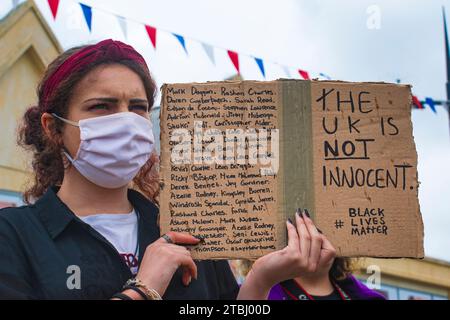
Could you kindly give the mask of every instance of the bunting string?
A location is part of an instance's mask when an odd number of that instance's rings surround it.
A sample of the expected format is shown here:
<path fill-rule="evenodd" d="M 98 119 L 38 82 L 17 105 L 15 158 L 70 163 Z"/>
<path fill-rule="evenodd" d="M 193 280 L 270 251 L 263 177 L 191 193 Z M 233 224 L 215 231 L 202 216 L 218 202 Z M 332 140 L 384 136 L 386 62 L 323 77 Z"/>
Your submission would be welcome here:
<path fill-rule="evenodd" d="M 301 78 L 307 80 L 311 80 L 310 72 L 299 68 L 290 66 L 276 62 L 263 59 L 259 57 L 210 44 L 200 40 L 191 37 L 187 37 L 174 32 L 146 24 L 146 23 L 122 16 L 104 9 L 93 8 L 109 15 L 115 16 L 125 39 L 128 39 L 128 20 L 142 25 L 145 29 L 154 50 L 157 50 L 157 35 L 160 31 L 170 34 L 176 38 L 186 55 L 189 56 L 188 49 L 186 43 L 186 39 L 201 44 L 203 50 L 211 63 L 216 66 L 215 50 L 222 50 L 226 51 L 231 63 L 238 74 L 241 74 L 240 65 L 239 61 L 241 56 L 245 56 L 254 60 L 263 78 L 266 78 L 265 63 L 270 63 L 279 66 L 283 71 L 287 78 L 292 78 L 291 70 L 296 70 Z M 427 97 L 422 102 L 417 96 L 413 95 L 412 100 L 412 107 L 419 109 L 424 109 L 426 105 L 436 114 L 436 105 L 442 105 L 447 106 L 446 102 L 440 101 Z M 73 0 L 80 6 L 86 25 L 90 33 L 92 32 L 93 7 L 77 1 Z M 54 20 L 57 20 L 58 8 L 61 0 L 47 0 L 50 11 Z M 322 72 L 317 73 L 318 78 L 329 80 L 333 79 L 329 75 Z"/>

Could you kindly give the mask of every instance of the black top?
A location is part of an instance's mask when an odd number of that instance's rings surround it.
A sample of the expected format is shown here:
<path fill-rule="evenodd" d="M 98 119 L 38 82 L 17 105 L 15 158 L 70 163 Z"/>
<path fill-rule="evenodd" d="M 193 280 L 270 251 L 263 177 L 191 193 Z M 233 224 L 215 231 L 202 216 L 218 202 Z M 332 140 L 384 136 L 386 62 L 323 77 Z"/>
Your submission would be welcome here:
<path fill-rule="evenodd" d="M 342 300 L 342 298 L 339 294 L 337 290 L 335 289 L 333 292 L 328 295 L 322 296 L 318 296 L 312 295 L 313 299 L 316 300 Z"/>
<path fill-rule="evenodd" d="M 115 293 L 119 292 L 126 281 L 132 277 L 131 271 L 116 249 L 98 232 L 78 218 L 56 195 L 58 187 L 51 187 L 34 205 L 0 209 L 0 298 L 5 299 L 110 299 Z M 236 299 L 239 288 L 227 261 L 221 261 L 196 261 L 198 269 L 198 279 L 192 281 L 188 287 L 184 286 L 181 280 L 181 269 L 176 272 L 162 299 Z M 128 189 L 128 199 L 139 214 L 138 240 L 140 249 L 139 257 L 143 256 L 146 247 L 160 237 L 157 221 L 159 210 L 154 204 L 137 191 Z M 74 277 L 79 266 L 80 288 L 74 288 Z"/>

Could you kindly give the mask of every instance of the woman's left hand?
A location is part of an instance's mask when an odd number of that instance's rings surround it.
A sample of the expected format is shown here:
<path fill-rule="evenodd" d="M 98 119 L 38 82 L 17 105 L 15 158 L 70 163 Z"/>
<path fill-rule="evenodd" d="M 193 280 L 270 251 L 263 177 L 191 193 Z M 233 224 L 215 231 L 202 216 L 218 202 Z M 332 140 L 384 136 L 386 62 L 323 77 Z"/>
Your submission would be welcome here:
<path fill-rule="evenodd" d="M 336 255 L 336 251 L 326 237 L 318 231 L 313 222 L 309 217 L 307 211 L 302 213 L 298 211 L 296 215 L 296 228 L 291 222 L 287 222 L 288 240 L 288 244 L 284 249 L 270 253 L 256 260 L 245 281 L 239 293 L 238 299 L 266 299 L 271 288 L 275 285 L 283 281 L 304 275 L 329 270 Z"/>
<path fill-rule="evenodd" d="M 302 230 L 298 234 L 305 234 L 309 233 L 311 240 L 310 255 L 311 263 L 312 263 L 310 271 L 296 276 L 309 276 L 313 275 L 317 277 L 322 276 L 328 277 L 329 272 L 336 256 L 336 250 L 330 242 L 315 225 L 309 215 L 308 211 L 305 209 L 299 218 L 297 214 L 297 228 Z M 315 247 L 313 247 L 313 238 L 316 238 L 319 237 Z M 318 246 L 318 242 L 321 242 L 321 247 Z"/>

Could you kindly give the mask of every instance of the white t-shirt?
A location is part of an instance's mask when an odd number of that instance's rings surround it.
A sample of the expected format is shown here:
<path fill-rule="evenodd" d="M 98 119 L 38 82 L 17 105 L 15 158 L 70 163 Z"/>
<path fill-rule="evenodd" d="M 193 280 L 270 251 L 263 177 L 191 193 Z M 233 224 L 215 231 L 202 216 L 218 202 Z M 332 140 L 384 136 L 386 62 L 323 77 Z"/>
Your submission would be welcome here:
<path fill-rule="evenodd" d="M 137 215 L 134 209 L 130 213 L 124 214 L 112 214 L 106 213 L 102 214 L 98 214 L 80 217 L 81 220 L 88 224 L 98 232 L 114 246 L 130 269 L 133 275 L 136 275 L 138 268 L 138 249 L 137 245 L 138 241 L 137 237 L 138 233 L 138 224 Z"/>

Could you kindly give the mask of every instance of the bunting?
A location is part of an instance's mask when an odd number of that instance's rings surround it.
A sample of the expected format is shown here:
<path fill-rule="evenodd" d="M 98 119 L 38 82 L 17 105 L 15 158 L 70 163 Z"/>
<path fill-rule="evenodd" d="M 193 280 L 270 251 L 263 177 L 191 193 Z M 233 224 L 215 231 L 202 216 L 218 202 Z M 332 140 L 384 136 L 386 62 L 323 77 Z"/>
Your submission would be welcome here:
<path fill-rule="evenodd" d="M 85 20 L 90 32 L 91 32 L 92 14 L 92 9 L 90 6 L 80 3 L 80 5 L 82 9 Z"/>
<path fill-rule="evenodd" d="M 153 27 L 148 25 L 145 25 L 145 28 L 149 37 L 154 48 L 155 50 L 156 48 L 156 28 Z"/>
<path fill-rule="evenodd" d="M 127 22 L 125 18 L 121 16 L 117 16 L 118 22 L 123 34 L 124 34 L 125 39 L 128 39 L 128 33 Z"/>
<path fill-rule="evenodd" d="M 435 104 L 434 100 L 432 98 L 428 97 L 426 97 L 425 100 L 425 102 L 430 108 L 434 113 L 438 113 L 436 111 Z"/>
<path fill-rule="evenodd" d="M 258 58 L 254 57 L 256 58 L 254 58 L 264 78 L 265 78 L 265 73 L 263 61 L 262 59 Z"/>
<path fill-rule="evenodd" d="M 321 72 L 322 73 L 319 73 L 320 76 L 328 80 L 331 80 L 331 77 L 326 74 Z"/>
<path fill-rule="evenodd" d="M 418 98 L 416 97 L 418 96 L 413 95 L 412 97 L 413 105 L 414 105 L 419 109 L 424 109 L 423 105 L 422 104 Z"/>
<path fill-rule="evenodd" d="M 58 9 L 59 4 L 59 0 L 48 0 L 48 2 L 53 18 L 56 19 L 56 17 Z"/>
<path fill-rule="evenodd" d="M 186 47 L 185 41 L 183 36 L 182 36 L 178 34 L 172 33 L 176 38 L 182 46 L 186 54 L 188 54 Z"/>
<path fill-rule="evenodd" d="M 240 69 L 239 56 L 241 53 L 231 50 L 213 46 L 207 43 L 198 40 L 190 39 L 200 43 L 203 49 L 210 62 L 214 65 L 216 65 L 215 49 L 225 50 L 237 73 L 240 74 Z M 413 96 L 413 106 L 419 109 L 424 109 L 424 105 L 428 105 L 431 110 L 436 114 L 436 105 L 447 105 L 447 102 L 438 101 L 438 102 L 427 96 L 424 101 L 420 101 L 417 96 Z M 74 0 L 81 7 L 85 21 L 90 33 L 92 32 L 92 7 Z M 103 11 L 115 16 L 125 39 L 128 39 L 128 19 L 122 16 L 112 13 L 103 10 Z M 146 31 L 154 49 L 156 50 L 157 27 L 142 23 Z M 244 54 L 245 56 L 253 58 L 263 78 L 266 78 L 265 62 L 263 59 Z M 171 33 L 178 41 L 182 47 L 184 52 L 189 55 L 185 36 L 170 31 L 162 30 L 163 31 Z M 60 1 L 58 0 L 47 0 L 53 19 L 56 20 Z M 291 70 L 291 67 L 274 62 L 272 63 L 280 66 L 287 78 L 292 78 Z M 292 68 L 292 69 L 296 69 L 301 78 L 307 80 L 311 79 L 308 71 L 297 68 Z M 322 72 L 318 73 L 318 76 L 330 80 L 332 80 L 330 76 Z M 15 8 L 20 0 L 12 0 Z"/>
<path fill-rule="evenodd" d="M 290 78 L 292 77 L 290 72 L 289 67 L 286 66 L 282 66 L 284 72 L 287 77 Z"/>
<path fill-rule="evenodd" d="M 309 73 L 306 71 L 300 69 L 298 70 L 299 74 L 304 78 L 302 79 L 309 80 L 310 80 Z"/>
<path fill-rule="evenodd" d="M 214 48 L 210 45 L 206 43 L 202 42 L 202 46 L 206 54 L 213 65 L 215 65 L 215 59 L 214 52 Z"/>
<path fill-rule="evenodd" d="M 227 50 L 228 55 L 236 70 L 238 74 L 240 74 L 239 63 L 239 57 L 237 52 L 231 50 Z"/>

